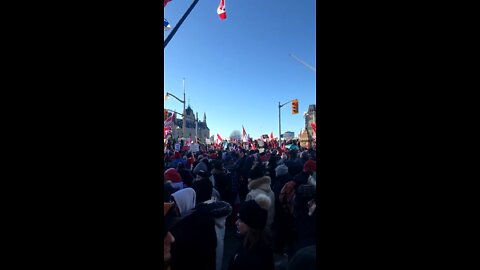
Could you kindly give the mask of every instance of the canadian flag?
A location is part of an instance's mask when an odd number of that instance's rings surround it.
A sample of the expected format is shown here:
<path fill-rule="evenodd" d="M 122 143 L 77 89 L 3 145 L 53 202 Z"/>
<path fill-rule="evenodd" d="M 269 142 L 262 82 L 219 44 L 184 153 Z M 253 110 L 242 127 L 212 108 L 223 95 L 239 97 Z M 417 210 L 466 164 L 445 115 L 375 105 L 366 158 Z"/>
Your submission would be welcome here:
<path fill-rule="evenodd" d="M 220 135 L 217 133 L 217 137 L 220 142 L 223 141 Z"/>
<path fill-rule="evenodd" d="M 247 135 L 245 130 L 242 124 L 242 131 L 243 129 L 242 138 L 243 142 L 247 142 L 248 140 L 247 139 Z"/>
<path fill-rule="evenodd" d="M 218 5 L 217 12 L 221 20 L 225 20 L 226 18 L 225 1 L 226 0 L 220 0 L 219 7 Z"/>

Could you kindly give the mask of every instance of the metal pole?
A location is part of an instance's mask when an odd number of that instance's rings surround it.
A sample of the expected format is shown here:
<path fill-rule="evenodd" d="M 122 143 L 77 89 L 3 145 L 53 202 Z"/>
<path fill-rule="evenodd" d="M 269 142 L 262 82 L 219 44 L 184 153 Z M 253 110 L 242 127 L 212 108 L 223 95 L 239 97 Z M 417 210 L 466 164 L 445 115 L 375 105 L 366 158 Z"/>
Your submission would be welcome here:
<path fill-rule="evenodd" d="M 183 78 L 183 89 L 184 91 L 183 96 L 184 94 L 183 103 L 183 125 L 182 130 L 183 128 L 182 133 L 184 134 L 182 134 L 185 139 L 186 137 L 186 112 L 185 105 L 186 101 L 185 96 L 185 78 Z"/>
<path fill-rule="evenodd" d="M 200 0 L 194 0 L 186 12 L 182 17 L 178 23 L 172 30 L 172 31 L 165 41 L 164 42 L 164 49 L 165 49 L 169 42 L 173 37 L 177 31 L 180 26 L 181 26 L 183 22 L 193 9 L 198 2 Z"/>
<path fill-rule="evenodd" d="M 281 113 L 280 108 L 281 110 L 280 101 L 279 103 L 279 108 L 278 106 L 279 110 L 279 147 L 281 144 L 281 115 L 280 111 Z"/>

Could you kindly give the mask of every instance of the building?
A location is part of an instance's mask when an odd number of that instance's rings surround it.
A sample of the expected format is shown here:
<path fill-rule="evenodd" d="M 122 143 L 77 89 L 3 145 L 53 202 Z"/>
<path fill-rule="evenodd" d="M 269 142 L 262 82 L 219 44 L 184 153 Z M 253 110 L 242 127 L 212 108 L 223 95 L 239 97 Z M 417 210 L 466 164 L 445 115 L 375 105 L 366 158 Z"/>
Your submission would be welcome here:
<path fill-rule="evenodd" d="M 316 123 L 316 106 L 317 105 L 313 104 L 309 106 L 308 111 L 304 114 L 305 122 L 305 126 L 301 131 L 299 135 L 299 137 L 300 145 L 304 147 L 309 143 L 310 146 L 312 141 L 316 140 L 316 134 L 313 129 L 311 123 Z"/>
<path fill-rule="evenodd" d="M 205 139 L 210 138 L 210 131 L 207 125 L 206 118 L 206 114 L 204 113 L 203 121 L 199 121 L 197 112 L 195 115 L 189 104 L 189 106 L 185 109 L 186 113 L 186 117 L 185 115 L 186 123 L 185 134 L 183 134 L 183 117 L 177 113 L 176 118 L 174 122 L 174 126 L 172 129 L 172 138 L 177 140 L 181 138 L 191 138 L 194 142 L 196 138 L 196 125 L 198 120 L 197 135 L 201 143 L 205 144 Z"/>

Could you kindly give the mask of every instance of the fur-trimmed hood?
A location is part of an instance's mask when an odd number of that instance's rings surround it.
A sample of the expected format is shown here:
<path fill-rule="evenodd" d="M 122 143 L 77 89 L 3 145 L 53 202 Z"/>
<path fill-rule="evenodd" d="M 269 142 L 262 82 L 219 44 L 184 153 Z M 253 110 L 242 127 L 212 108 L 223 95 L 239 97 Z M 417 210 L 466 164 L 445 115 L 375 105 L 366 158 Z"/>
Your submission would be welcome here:
<path fill-rule="evenodd" d="M 266 192 L 272 191 L 271 190 L 270 186 L 271 182 L 271 178 L 268 176 L 264 176 L 256 179 L 249 179 L 248 188 L 249 190 L 256 189 L 260 189 L 265 191 Z"/>

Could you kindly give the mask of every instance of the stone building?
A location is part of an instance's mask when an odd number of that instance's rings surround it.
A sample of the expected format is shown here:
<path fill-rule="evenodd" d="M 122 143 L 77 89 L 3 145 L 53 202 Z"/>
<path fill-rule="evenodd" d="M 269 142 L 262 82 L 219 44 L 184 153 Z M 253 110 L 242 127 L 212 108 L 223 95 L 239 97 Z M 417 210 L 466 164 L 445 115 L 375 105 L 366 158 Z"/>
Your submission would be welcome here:
<path fill-rule="evenodd" d="M 309 106 L 308 111 L 304 114 L 305 122 L 305 126 L 301 131 L 299 135 L 299 139 L 301 147 L 302 146 L 306 146 L 307 142 L 311 145 L 311 141 L 316 140 L 316 135 L 312 128 L 311 123 L 316 123 L 316 106 L 317 105 L 313 104 Z"/>
<path fill-rule="evenodd" d="M 200 121 L 198 118 L 198 113 L 194 114 L 194 112 L 189 105 L 186 109 L 186 117 L 185 115 L 186 123 L 185 134 L 183 134 L 183 117 L 177 113 L 173 128 L 172 129 L 172 138 L 176 139 L 185 138 L 191 138 L 195 143 L 196 137 L 196 123 L 198 120 L 197 130 L 197 135 L 200 140 L 200 142 L 204 144 L 206 139 L 210 137 L 210 131 L 207 125 L 206 119 L 206 115 L 204 112 L 203 121 Z"/>

